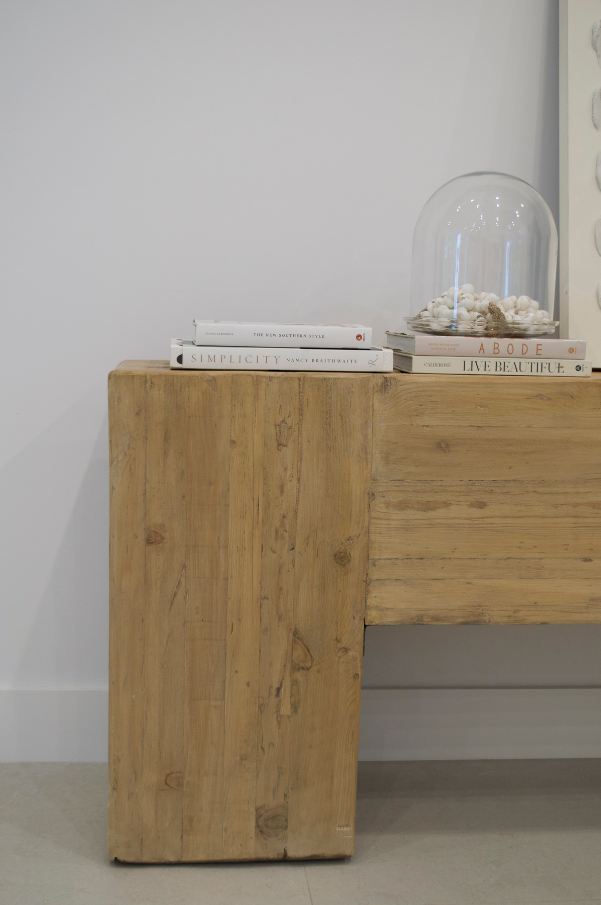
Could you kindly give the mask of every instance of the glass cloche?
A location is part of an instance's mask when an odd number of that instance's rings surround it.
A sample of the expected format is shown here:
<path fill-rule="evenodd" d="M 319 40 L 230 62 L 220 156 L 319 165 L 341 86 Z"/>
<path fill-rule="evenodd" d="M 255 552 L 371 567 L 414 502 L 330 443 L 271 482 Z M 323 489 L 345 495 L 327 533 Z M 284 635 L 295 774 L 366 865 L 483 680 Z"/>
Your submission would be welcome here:
<path fill-rule="evenodd" d="M 527 336 L 553 333 L 558 322 L 553 320 L 558 239 L 556 226 L 549 207 L 537 191 L 524 181 L 502 173 L 478 172 L 458 177 L 443 185 L 426 203 L 416 224 L 413 243 L 411 297 L 411 316 L 406 319 L 412 331 L 440 334 L 461 334 L 491 336 Z"/>

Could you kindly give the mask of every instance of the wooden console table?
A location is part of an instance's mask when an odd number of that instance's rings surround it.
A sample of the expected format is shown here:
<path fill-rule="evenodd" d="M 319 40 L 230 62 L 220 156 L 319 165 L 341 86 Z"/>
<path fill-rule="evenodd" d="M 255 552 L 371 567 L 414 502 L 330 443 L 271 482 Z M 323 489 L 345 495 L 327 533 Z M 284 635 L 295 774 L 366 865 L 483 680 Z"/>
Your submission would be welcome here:
<path fill-rule="evenodd" d="M 362 653 L 364 624 L 474 624 L 592 623 L 601 622 L 601 379 L 440 376 L 265 372 L 170 371 L 166 362 L 129 361 L 110 374 L 111 552 L 109 856 L 127 862 L 163 862 L 345 857 L 353 853 Z"/>

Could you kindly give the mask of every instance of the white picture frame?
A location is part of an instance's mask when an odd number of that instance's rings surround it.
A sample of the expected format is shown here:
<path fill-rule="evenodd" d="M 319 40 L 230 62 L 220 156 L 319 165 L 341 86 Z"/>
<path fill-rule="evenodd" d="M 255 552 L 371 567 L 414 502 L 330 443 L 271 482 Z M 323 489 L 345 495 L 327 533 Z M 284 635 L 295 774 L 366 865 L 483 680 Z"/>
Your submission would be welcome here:
<path fill-rule="evenodd" d="M 560 0 L 560 192 L 559 267 L 560 335 L 565 338 L 584 339 L 587 343 L 587 355 L 594 367 L 601 368 L 601 3 L 597 0 Z"/>

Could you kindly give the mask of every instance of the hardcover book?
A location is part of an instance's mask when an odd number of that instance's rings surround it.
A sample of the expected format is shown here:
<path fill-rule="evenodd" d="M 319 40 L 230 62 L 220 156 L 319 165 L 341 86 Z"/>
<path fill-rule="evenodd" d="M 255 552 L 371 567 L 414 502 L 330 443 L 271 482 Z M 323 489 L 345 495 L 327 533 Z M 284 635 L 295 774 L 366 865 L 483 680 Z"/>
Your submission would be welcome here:
<path fill-rule="evenodd" d="M 464 374 L 490 376 L 559 376 L 590 377 L 592 372 L 591 362 L 582 360 L 515 358 L 480 358 L 449 356 L 420 356 L 394 351 L 394 369 L 410 373 L 431 374 L 447 374 L 460 375 Z"/>
<path fill-rule="evenodd" d="M 408 334 L 386 331 L 387 346 L 396 350 L 412 354 L 430 356 L 439 355 L 456 357 L 499 357 L 563 359 L 584 360 L 586 356 L 586 343 L 582 340 L 574 340 L 535 338 L 510 338 L 467 336 L 439 336 L 427 334 Z"/>
<path fill-rule="evenodd" d="M 276 347 L 232 346 L 200 346 L 190 341 L 174 339 L 171 344 L 170 367 L 175 368 L 240 370 L 338 371 L 355 372 L 388 372 L 393 370 L 393 350 L 378 348 L 354 350 Z"/>
<path fill-rule="evenodd" d="M 237 346 L 290 348 L 371 349 L 372 329 L 359 324 L 337 325 L 284 324 L 194 320 L 195 332 L 194 344 L 201 345 Z"/>

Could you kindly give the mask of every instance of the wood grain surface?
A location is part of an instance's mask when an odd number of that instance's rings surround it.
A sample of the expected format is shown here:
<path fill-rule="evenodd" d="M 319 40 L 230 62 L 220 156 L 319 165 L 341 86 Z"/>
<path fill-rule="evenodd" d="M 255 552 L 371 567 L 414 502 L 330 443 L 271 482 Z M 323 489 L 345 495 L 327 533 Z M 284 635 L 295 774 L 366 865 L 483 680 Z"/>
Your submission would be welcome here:
<path fill-rule="evenodd" d="M 601 380 L 572 378 L 470 378 L 396 374 L 376 379 L 374 398 L 374 439 L 370 529 L 369 576 L 366 622 L 380 624 L 421 623 L 449 624 L 470 623 L 589 623 L 601 620 Z"/>
<path fill-rule="evenodd" d="M 353 852 L 371 454 L 372 382 L 371 375 L 299 374 L 170 371 L 162 363 L 125 363 L 110 376 L 111 496 L 110 740 L 109 857 L 125 861 L 156 862 L 342 857 Z"/>
<path fill-rule="evenodd" d="M 110 377 L 111 540 L 109 856 L 123 861 L 160 862 L 345 857 L 353 852 L 363 624 L 481 624 L 590 623 L 601 622 L 601 378 L 498 378 L 308 373 L 171 371 L 165 362 L 124 362 Z"/>

